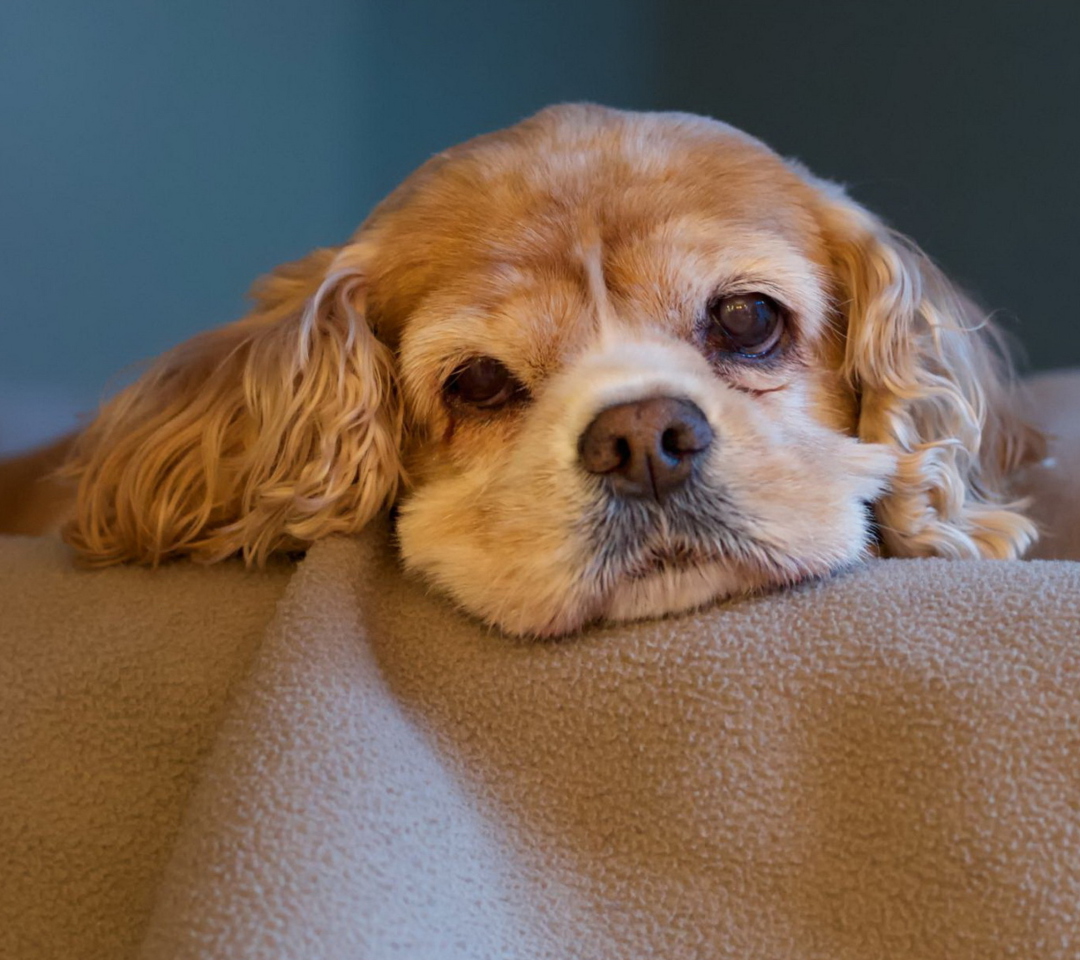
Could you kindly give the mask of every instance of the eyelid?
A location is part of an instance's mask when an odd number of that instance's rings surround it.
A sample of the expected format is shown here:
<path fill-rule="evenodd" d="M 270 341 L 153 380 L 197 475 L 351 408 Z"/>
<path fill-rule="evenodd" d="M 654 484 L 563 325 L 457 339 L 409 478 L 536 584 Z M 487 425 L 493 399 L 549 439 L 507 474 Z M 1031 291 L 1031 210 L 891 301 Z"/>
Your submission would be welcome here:
<path fill-rule="evenodd" d="M 775 302 L 788 318 L 795 315 L 796 311 L 785 291 L 766 279 L 740 278 L 735 280 L 719 285 L 707 299 L 706 303 L 732 296 L 758 294 L 766 296 Z"/>
<path fill-rule="evenodd" d="M 450 352 L 439 356 L 431 366 L 433 372 L 429 374 L 440 389 L 456 371 L 471 360 L 482 358 L 489 358 L 502 364 L 521 385 L 531 392 L 538 381 L 543 379 L 542 372 L 526 358 L 518 357 L 511 359 L 501 352 L 493 352 L 489 346 L 459 347 Z"/>
<path fill-rule="evenodd" d="M 435 381 L 441 387 L 445 385 L 449 380 L 474 354 L 456 353 L 447 356 L 440 360 L 436 367 L 436 372 Z"/>

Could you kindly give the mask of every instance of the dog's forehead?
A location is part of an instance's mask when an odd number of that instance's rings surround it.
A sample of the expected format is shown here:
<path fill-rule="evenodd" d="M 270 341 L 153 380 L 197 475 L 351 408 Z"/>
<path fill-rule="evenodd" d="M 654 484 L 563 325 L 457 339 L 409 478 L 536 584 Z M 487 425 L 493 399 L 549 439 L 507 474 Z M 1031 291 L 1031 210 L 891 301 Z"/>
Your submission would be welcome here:
<path fill-rule="evenodd" d="M 695 244 L 738 247 L 751 256 L 778 242 L 813 255 L 818 229 L 809 205 L 810 188 L 796 172 L 761 143 L 724 123 L 682 114 L 638 114 L 578 105 L 548 109 L 514 127 L 470 141 L 433 158 L 378 207 L 361 232 L 374 240 L 375 255 L 370 280 L 370 304 L 384 334 L 395 340 L 407 318 L 432 297 L 481 310 L 530 291 L 567 302 L 586 287 L 581 250 L 601 246 L 609 282 L 633 283 L 649 273 L 650 259 L 671 266 L 674 251 L 690 252 Z"/>

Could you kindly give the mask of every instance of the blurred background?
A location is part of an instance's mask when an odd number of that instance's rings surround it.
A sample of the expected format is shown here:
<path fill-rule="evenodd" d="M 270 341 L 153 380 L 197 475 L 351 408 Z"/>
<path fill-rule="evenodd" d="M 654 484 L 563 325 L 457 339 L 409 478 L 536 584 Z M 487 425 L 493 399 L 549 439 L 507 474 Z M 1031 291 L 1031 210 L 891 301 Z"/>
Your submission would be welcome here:
<path fill-rule="evenodd" d="M 1080 3 L 908 0 L 900 5 L 851 0 L 725 2 L 721 0 L 304 0 L 190 0 L 183 4 L 58 0 L 6 0 L 0 14 L 0 451 L 17 449 L 70 427 L 138 362 L 209 326 L 239 317 L 249 282 L 276 264 L 346 238 L 378 199 L 434 151 L 475 134 L 509 124 L 550 102 L 586 99 L 637 109 L 679 109 L 710 114 L 738 125 L 835 180 L 920 243 L 1017 335 L 1034 369 L 1080 364 L 1080 309 L 1069 291 L 1080 246 L 1080 108 Z"/>

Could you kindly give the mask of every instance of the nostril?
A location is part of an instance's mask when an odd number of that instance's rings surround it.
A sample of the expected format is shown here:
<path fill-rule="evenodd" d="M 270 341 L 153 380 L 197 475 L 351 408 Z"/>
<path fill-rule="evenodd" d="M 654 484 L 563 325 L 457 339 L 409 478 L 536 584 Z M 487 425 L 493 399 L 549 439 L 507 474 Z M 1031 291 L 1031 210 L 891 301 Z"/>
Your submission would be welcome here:
<path fill-rule="evenodd" d="M 686 452 L 682 445 L 679 431 L 674 427 L 670 427 L 663 432 L 661 439 L 661 448 L 663 452 L 675 456 L 679 456 Z"/>
<path fill-rule="evenodd" d="M 584 433 L 579 442 L 579 455 L 581 463 L 591 474 L 603 475 L 625 470 L 634 458 L 634 449 L 631 436 L 601 414 Z"/>
<path fill-rule="evenodd" d="M 706 451 L 713 444 L 715 437 L 706 417 L 697 406 L 687 401 L 679 401 L 679 416 L 665 431 L 663 439 L 665 449 L 681 457 L 693 457 Z"/>
<path fill-rule="evenodd" d="M 713 439 L 713 434 L 703 416 L 695 414 L 680 419 L 672 423 L 664 430 L 659 439 L 659 448 L 662 453 L 680 460 L 694 456 L 706 450 Z"/>

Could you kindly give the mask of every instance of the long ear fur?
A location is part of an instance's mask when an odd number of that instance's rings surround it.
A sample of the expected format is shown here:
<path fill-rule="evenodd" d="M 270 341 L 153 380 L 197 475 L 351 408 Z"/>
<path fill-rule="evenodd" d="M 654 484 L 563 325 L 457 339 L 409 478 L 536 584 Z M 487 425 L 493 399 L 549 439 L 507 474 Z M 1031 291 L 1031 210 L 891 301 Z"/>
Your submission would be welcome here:
<path fill-rule="evenodd" d="M 76 516 L 63 533 L 89 564 L 100 565 L 130 560 L 154 564 L 168 557 L 186 555 L 210 563 L 240 552 L 247 562 L 262 563 L 272 551 L 299 548 L 328 533 L 357 531 L 395 495 L 400 476 L 401 413 L 390 350 L 377 340 L 363 316 L 363 254 L 356 245 L 337 250 L 321 250 L 277 270 L 253 289 L 256 307 L 250 315 L 231 325 L 199 335 L 164 355 L 135 383 L 108 403 L 77 441 L 66 472 L 78 478 Z"/>
<path fill-rule="evenodd" d="M 858 433 L 866 441 L 890 445 L 898 454 L 898 470 L 891 489 L 875 506 L 885 548 L 893 556 L 937 556 L 949 558 L 1016 558 L 1036 540 L 1036 526 L 1022 514 L 1023 502 L 1009 502 L 1008 479 L 1019 466 L 1043 455 L 1043 437 L 1016 417 L 1013 373 L 1000 335 L 988 320 L 915 245 L 889 228 L 832 187 L 826 219 L 839 286 L 837 293 L 846 322 L 845 374 L 860 402 Z"/>

